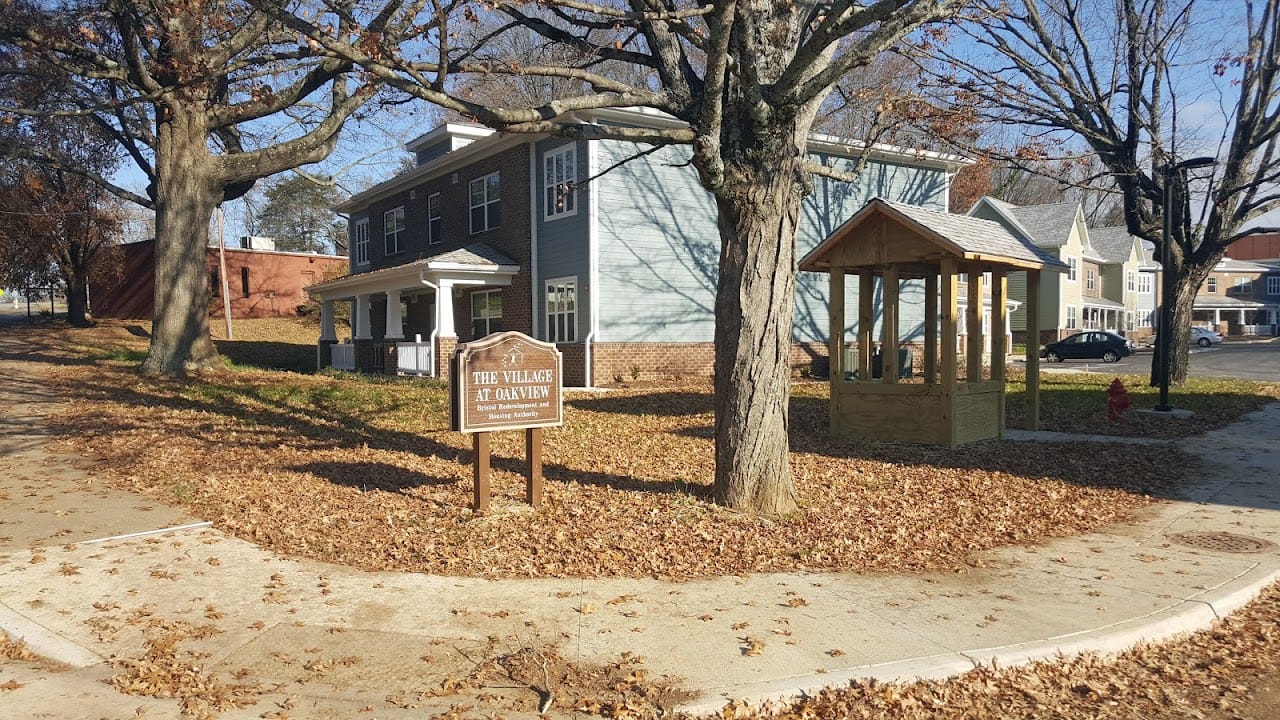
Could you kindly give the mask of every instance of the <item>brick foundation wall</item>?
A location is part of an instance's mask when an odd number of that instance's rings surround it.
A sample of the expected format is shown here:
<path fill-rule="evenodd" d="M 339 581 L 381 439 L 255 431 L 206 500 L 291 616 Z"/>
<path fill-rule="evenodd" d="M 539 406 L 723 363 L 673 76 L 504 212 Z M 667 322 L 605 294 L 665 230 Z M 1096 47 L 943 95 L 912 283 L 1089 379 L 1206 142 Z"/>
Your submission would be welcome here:
<path fill-rule="evenodd" d="M 458 345 L 458 339 L 455 337 L 445 337 L 437 336 L 435 343 L 435 352 L 436 374 L 437 379 L 442 380 L 448 380 L 450 376 L 449 369 L 450 362 Z"/>
<path fill-rule="evenodd" d="M 382 357 L 382 373 L 393 375 L 398 374 L 398 349 L 395 342 L 386 342 L 381 345 Z"/>
<path fill-rule="evenodd" d="M 380 350 L 381 343 L 366 339 L 353 339 L 355 368 L 359 372 L 381 372 L 383 367 L 381 363 Z"/>
<path fill-rule="evenodd" d="M 566 343 L 557 345 L 558 350 L 562 353 L 562 382 L 565 387 L 582 387 L 586 384 L 585 369 L 585 345 L 581 343 Z"/>

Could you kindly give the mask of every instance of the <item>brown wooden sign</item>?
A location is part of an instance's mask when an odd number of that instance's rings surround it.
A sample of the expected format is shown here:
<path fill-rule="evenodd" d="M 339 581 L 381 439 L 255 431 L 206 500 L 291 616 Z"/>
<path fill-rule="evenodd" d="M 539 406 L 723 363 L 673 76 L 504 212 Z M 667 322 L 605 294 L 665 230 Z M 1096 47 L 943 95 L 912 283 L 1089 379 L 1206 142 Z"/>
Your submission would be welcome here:
<path fill-rule="evenodd" d="M 453 431 L 476 432 L 558 426 L 562 424 L 562 356 L 553 344 L 541 342 L 517 332 L 502 332 L 459 346 L 451 362 L 451 423 Z"/>
<path fill-rule="evenodd" d="M 526 499 L 533 506 L 540 506 L 542 497 L 541 428 L 563 425 L 562 386 L 562 356 L 553 343 L 544 343 L 517 332 L 502 332 L 460 346 L 450 362 L 451 428 L 456 431 L 473 433 L 474 467 L 473 509 L 482 513 L 488 510 L 490 495 L 490 456 L 489 431 L 524 429 L 526 434 Z"/>

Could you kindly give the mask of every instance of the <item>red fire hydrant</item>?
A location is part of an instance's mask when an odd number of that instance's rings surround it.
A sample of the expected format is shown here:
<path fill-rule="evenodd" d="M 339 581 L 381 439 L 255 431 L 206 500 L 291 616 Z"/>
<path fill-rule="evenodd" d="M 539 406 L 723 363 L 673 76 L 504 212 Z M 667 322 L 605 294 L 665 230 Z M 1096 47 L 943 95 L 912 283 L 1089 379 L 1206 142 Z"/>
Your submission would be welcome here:
<path fill-rule="evenodd" d="M 1131 400 L 1124 385 L 1119 378 L 1115 378 L 1110 385 L 1107 391 L 1108 396 L 1107 411 L 1108 420 L 1113 423 L 1119 422 L 1124 414 L 1131 407 Z"/>

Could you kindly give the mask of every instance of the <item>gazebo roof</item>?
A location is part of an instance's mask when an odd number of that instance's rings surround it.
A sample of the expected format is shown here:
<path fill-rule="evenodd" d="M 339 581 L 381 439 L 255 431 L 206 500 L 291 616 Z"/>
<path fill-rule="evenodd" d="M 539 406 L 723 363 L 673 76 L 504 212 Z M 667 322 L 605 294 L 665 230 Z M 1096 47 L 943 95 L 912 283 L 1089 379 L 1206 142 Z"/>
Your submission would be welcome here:
<path fill-rule="evenodd" d="M 1066 271 L 1067 266 L 1040 248 L 1016 236 L 996 222 L 874 198 L 801 260 L 799 266 L 801 270 L 826 272 L 833 267 L 854 268 L 879 268 L 891 265 L 907 266 L 905 274 L 923 273 L 926 268 L 936 268 L 944 258 L 980 263 L 987 269 L 1000 267 L 1013 269 Z"/>

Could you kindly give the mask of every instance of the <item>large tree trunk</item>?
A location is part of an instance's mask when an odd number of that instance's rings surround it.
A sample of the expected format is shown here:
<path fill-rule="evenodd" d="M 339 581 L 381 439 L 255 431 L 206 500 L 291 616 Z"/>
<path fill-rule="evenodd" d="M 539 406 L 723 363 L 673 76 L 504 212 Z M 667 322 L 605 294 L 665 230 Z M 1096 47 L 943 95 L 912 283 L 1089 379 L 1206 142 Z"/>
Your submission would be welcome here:
<path fill-rule="evenodd" d="M 66 286 L 67 304 L 67 319 L 69 324 L 75 327 L 89 327 L 87 312 L 87 285 L 84 275 L 73 269 L 64 273 L 64 282 Z"/>
<path fill-rule="evenodd" d="M 797 164 L 804 157 L 803 132 L 791 128 L 771 128 L 765 131 L 738 132 L 734 142 L 725 143 L 729 160 L 724 182 L 716 194 L 722 247 L 716 298 L 715 360 L 715 434 L 716 444 L 715 501 L 729 507 L 776 515 L 794 512 L 797 507 L 789 464 L 788 411 L 796 262 L 794 241 L 804 189 Z"/>
<path fill-rule="evenodd" d="M 144 372 L 182 374 L 189 370 L 219 366 L 219 359 L 209 333 L 209 282 L 206 261 L 209 221 L 222 193 L 216 183 L 213 162 L 207 150 L 208 132 L 202 117 L 196 112 L 175 111 L 170 104 L 162 109 L 156 157 L 157 182 L 156 203 L 155 287 L 152 335 L 149 353 L 143 364 Z"/>
<path fill-rule="evenodd" d="M 1193 318 L 1194 303 L 1199 290 L 1218 259 L 1214 259 L 1212 264 L 1205 266 L 1176 267 L 1170 277 L 1173 284 L 1172 321 L 1170 343 L 1170 385 L 1181 385 L 1186 381 L 1189 369 L 1190 329 Z M 1152 357 L 1151 386 L 1159 385 L 1159 350 Z M 1157 327 L 1158 335 L 1166 332 L 1165 328 Z M 1162 310 L 1159 318 L 1164 317 Z M 1161 303 L 1163 307 L 1163 290 Z"/>

